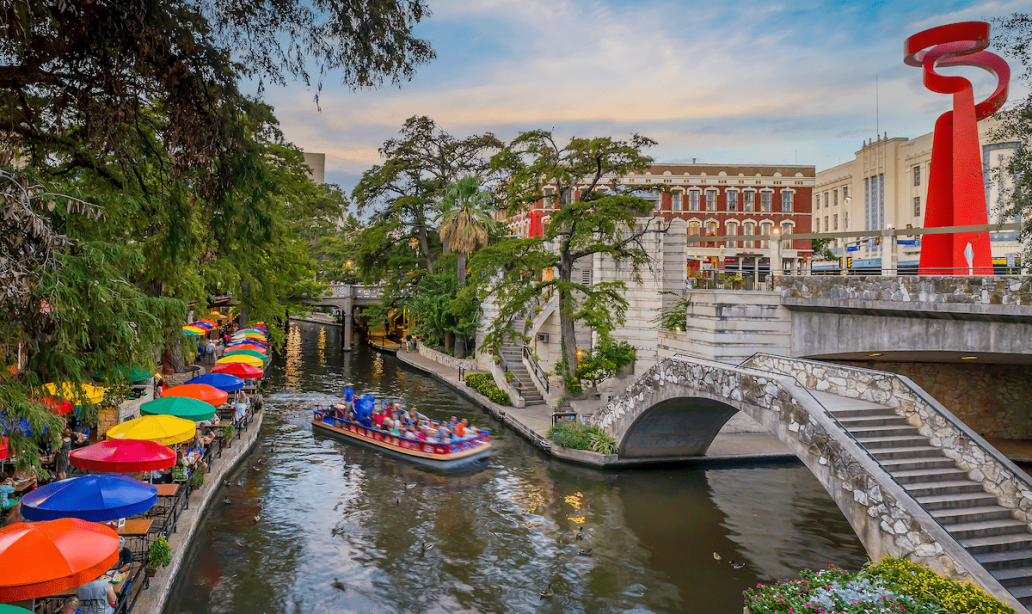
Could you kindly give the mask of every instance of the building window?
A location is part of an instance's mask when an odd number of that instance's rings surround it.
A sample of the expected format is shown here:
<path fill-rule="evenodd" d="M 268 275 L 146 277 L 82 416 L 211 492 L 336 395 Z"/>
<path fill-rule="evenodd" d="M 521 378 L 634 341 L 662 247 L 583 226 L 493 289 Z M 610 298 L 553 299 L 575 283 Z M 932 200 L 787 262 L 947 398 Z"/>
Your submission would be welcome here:
<path fill-rule="evenodd" d="M 820 217 L 816 218 L 816 232 L 818 233 L 822 232 L 821 231 Z"/>
<path fill-rule="evenodd" d="M 849 213 L 847 210 L 844 215 L 844 228 L 845 230 L 849 230 Z"/>
<path fill-rule="evenodd" d="M 732 221 L 728 221 L 726 224 L 726 234 L 729 236 L 738 236 L 738 226 L 737 222 Z M 737 248 L 737 241 L 733 240 L 728 240 L 726 244 L 728 248 Z"/>
<path fill-rule="evenodd" d="M 824 206 L 826 209 L 829 205 L 829 193 L 825 191 L 824 196 Z"/>
<path fill-rule="evenodd" d="M 717 231 L 718 227 L 717 222 L 713 221 L 707 221 L 705 224 L 705 228 L 706 236 L 715 236 L 719 233 Z M 716 246 L 714 242 L 708 242 L 708 247 L 714 247 Z"/>
<path fill-rule="evenodd" d="M 727 211 L 738 211 L 738 190 L 729 190 L 726 192 L 727 198 Z"/>
<path fill-rule="evenodd" d="M 782 212 L 792 212 L 793 208 L 793 193 L 784 189 L 781 193 L 782 207 Z"/>
<path fill-rule="evenodd" d="M 864 230 L 871 230 L 871 178 L 864 178 L 864 187 L 865 221 Z"/>
<path fill-rule="evenodd" d="M 591 286 L 591 269 L 582 270 L 582 285 L 587 286 Z"/>
<path fill-rule="evenodd" d="M 839 204 L 839 192 L 837 189 L 833 191 L 833 203 L 836 208 Z"/>
<path fill-rule="evenodd" d="M 919 196 L 913 198 L 914 206 L 914 218 L 920 218 L 921 214 L 921 197 Z"/>
<path fill-rule="evenodd" d="M 743 226 L 744 230 L 742 234 L 748 236 L 755 235 L 755 224 L 752 222 L 746 222 Z M 743 241 L 743 248 L 752 249 L 755 243 L 751 240 Z"/>
<path fill-rule="evenodd" d="M 917 187 L 921 185 L 921 165 L 917 165 L 913 167 L 913 171 L 914 181 L 913 186 Z"/>
<path fill-rule="evenodd" d="M 672 211 L 682 211 L 683 204 L 682 200 L 683 198 L 682 193 L 678 192 L 674 192 L 671 194 L 672 206 Z"/>
<path fill-rule="evenodd" d="M 816 210 L 820 208 L 820 196 L 819 194 L 815 196 L 814 210 Z"/>
<path fill-rule="evenodd" d="M 701 236 L 701 227 L 699 222 L 694 221 L 688 223 L 687 234 L 690 237 L 694 236 L 695 237 Z M 688 245 L 689 250 L 694 247 L 700 247 L 702 243 L 698 242 L 689 242 Z"/>
<path fill-rule="evenodd" d="M 772 234 L 772 224 L 769 222 L 762 222 L 761 227 L 760 234 L 768 236 Z M 770 243 L 768 239 L 763 239 L 761 243 L 760 247 L 765 249 L 770 247 Z"/>
<path fill-rule="evenodd" d="M 831 227 L 829 224 L 829 218 L 828 216 L 824 216 L 824 221 L 823 219 L 824 227 L 826 232 L 830 232 L 831 231 Z"/>
<path fill-rule="evenodd" d="M 790 222 L 783 222 L 781 225 L 781 236 L 791 235 L 793 232 L 793 224 Z M 787 247 L 790 249 L 792 248 L 792 240 L 788 239 Z"/>
<path fill-rule="evenodd" d="M 848 202 L 849 198 L 849 189 L 847 185 L 842 188 L 843 192 L 843 200 Z"/>
<path fill-rule="evenodd" d="M 834 213 L 833 218 L 833 229 L 836 231 L 840 230 L 839 229 L 839 215 Z"/>
<path fill-rule="evenodd" d="M 761 210 L 764 212 L 771 212 L 772 193 L 768 191 L 763 191 L 765 192 L 761 192 Z"/>
<path fill-rule="evenodd" d="M 700 192 L 697 190 L 689 190 L 689 211 L 699 211 L 699 198 Z"/>
<path fill-rule="evenodd" d="M 878 230 L 885 227 L 885 214 L 884 199 L 885 185 L 884 174 L 880 174 L 878 183 L 879 189 L 878 199 L 879 198 L 878 218 L 879 222 L 877 225 Z"/>
<path fill-rule="evenodd" d="M 706 210 L 711 211 L 717 211 L 717 204 L 718 190 L 714 189 L 710 189 L 705 191 L 705 204 Z"/>
<path fill-rule="evenodd" d="M 747 212 L 752 212 L 754 209 L 754 204 L 755 192 L 751 191 L 746 191 L 743 195 L 743 210 Z"/>

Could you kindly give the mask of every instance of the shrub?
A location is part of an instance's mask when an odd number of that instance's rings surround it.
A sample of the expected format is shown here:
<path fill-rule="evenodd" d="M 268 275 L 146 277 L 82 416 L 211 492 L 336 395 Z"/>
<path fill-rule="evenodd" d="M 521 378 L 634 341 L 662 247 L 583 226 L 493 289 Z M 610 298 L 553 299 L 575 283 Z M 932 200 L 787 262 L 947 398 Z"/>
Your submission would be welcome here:
<path fill-rule="evenodd" d="M 869 565 L 856 574 L 833 567 L 819 571 L 803 570 L 798 580 L 782 581 L 770 586 L 760 585 L 745 591 L 745 604 L 751 614 L 820 614 L 828 612 L 839 612 L 843 614 L 865 614 L 869 612 L 892 612 L 898 614 L 940 614 L 944 612 L 963 612 L 967 614 L 1013 614 L 1014 610 L 996 599 L 983 590 L 968 583 L 961 583 L 947 578 L 902 558 L 886 558 L 876 565 Z"/>
<path fill-rule="evenodd" d="M 604 431 L 596 426 L 585 425 L 577 422 L 564 422 L 550 428 L 547 435 L 552 442 L 563 447 L 580 450 L 587 450 L 602 454 L 611 454 L 616 452 L 616 442 Z"/>
<path fill-rule="evenodd" d="M 507 392 L 500 389 L 495 383 L 491 374 L 481 373 L 467 375 L 464 380 L 467 386 L 479 392 L 495 403 L 505 406 L 511 405 L 511 400 Z"/>

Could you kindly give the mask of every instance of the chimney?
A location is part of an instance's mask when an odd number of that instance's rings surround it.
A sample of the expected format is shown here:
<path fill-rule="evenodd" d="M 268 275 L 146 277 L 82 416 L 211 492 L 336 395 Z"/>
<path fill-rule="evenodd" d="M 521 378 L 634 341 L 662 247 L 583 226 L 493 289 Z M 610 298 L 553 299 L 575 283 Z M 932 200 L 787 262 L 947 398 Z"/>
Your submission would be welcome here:
<path fill-rule="evenodd" d="M 693 157 L 692 159 L 692 163 L 693 165 L 696 164 L 696 158 Z"/>

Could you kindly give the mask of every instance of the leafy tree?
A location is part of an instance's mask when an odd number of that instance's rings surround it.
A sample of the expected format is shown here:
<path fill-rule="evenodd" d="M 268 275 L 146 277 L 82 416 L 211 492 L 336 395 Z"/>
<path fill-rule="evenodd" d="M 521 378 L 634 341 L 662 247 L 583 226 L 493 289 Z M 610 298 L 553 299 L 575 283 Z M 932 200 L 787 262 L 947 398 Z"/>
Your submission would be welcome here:
<path fill-rule="evenodd" d="M 573 277 L 578 262 L 586 262 L 597 253 L 629 266 L 632 277 L 638 280 L 639 270 L 650 261 L 640 241 L 646 234 L 667 231 L 658 216 L 639 221 L 653 211 L 650 201 L 612 184 L 626 173 L 644 171 L 653 161 L 641 152 L 655 142 L 635 133 L 628 142 L 608 138 L 574 138 L 564 147 L 559 147 L 550 131 L 533 131 L 521 135 L 491 159 L 493 167 L 504 174 L 497 192 L 511 215 L 524 210 L 529 204 L 548 198 L 553 206 L 543 238 L 511 238 L 482 248 L 472 259 L 481 297 L 493 296 L 501 312 L 486 336 L 487 346 L 496 348 L 522 331 L 512 331 L 508 324 L 547 291 L 558 291 L 562 356 L 557 367 L 567 389 L 575 393 L 581 388 L 576 374 L 577 354 L 575 323 L 581 321 L 604 338 L 622 321 L 628 305 L 622 295 L 625 285 L 621 280 L 585 284 Z M 579 187 L 581 198 L 574 198 L 573 189 Z M 559 199 L 546 195 L 546 188 Z"/>
<path fill-rule="evenodd" d="M 827 260 L 837 260 L 837 256 L 828 247 L 833 243 L 835 239 L 827 238 L 821 239 L 812 239 L 812 246 L 813 254 Z"/>
<path fill-rule="evenodd" d="M 446 248 L 458 255 L 456 274 L 458 290 L 465 286 L 467 262 L 467 256 L 479 247 L 487 244 L 490 230 L 496 225 L 493 218 L 492 197 L 490 192 L 480 190 L 481 182 L 477 177 L 466 177 L 450 185 L 443 199 L 438 231 Z M 465 358 L 465 336 L 460 333 L 456 335 L 455 356 L 459 358 Z"/>
<path fill-rule="evenodd" d="M 331 232 L 320 236 L 312 246 L 310 252 L 320 270 L 318 278 L 323 281 L 331 281 L 349 284 L 358 284 L 362 280 L 356 264 L 359 243 L 358 238 L 362 228 L 361 222 L 353 215 L 349 214 L 340 225 Z"/>
<path fill-rule="evenodd" d="M 1024 98 L 1010 103 L 994 117 L 996 124 L 990 132 L 990 137 L 1000 141 L 1018 141 L 1022 144 L 1007 161 L 1000 175 L 992 178 L 1000 188 L 1001 201 L 1005 203 L 1003 214 L 1007 217 L 1016 217 L 1022 221 L 1021 237 L 1025 246 L 1024 261 L 1032 260 L 1032 172 L 1032 150 L 1028 145 L 1032 138 L 1032 93 L 1027 93 Z M 1019 61 L 1022 70 L 1013 72 L 1025 86 L 1026 93 L 1032 83 L 1032 14 L 1016 13 L 1009 16 L 994 19 L 994 45 Z M 1010 92 L 1015 92 L 1018 88 L 1011 87 Z"/>

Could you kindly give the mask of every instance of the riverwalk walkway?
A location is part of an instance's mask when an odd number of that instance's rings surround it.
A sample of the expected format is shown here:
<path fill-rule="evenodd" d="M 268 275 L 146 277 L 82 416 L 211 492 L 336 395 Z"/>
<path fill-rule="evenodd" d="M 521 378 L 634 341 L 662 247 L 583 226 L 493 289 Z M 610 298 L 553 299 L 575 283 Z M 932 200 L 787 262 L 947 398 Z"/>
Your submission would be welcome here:
<path fill-rule="evenodd" d="M 265 411 L 258 409 L 238 439 L 233 440 L 230 448 L 223 448 L 220 458 L 213 462 L 210 471 L 205 477 L 205 483 L 190 495 L 189 509 L 182 511 L 178 519 L 176 532 L 168 537 L 172 553 L 172 561 L 167 567 L 159 568 L 155 576 L 150 579 L 149 588 L 141 593 L 133 607 L 133 612 L 144 614 L 156 614 L 162 612 L 164 605 L 179 572 L 205 511 L 220 491 L 223 480 L 229 476 L 256 445 L 260 433 Z"/>
<path fill-rule="evenodd" d="M 436 362 L 415 352 L 401 350 L 396 354 L 400 361 L 441 381 L 486 409 L 536 446 L 552 456 L 576 463 L 604 467 L 613 467 L 672 462 L 721 463 L 796 460 L 795 455 L 774 436 L 766 432 L 757 432 L 748 425 L 751 421 L 733 419 L 726 424 L 703 456 L 656 459 L 620 459 L 615 455 L 603 455 L 557 447 L 546 436 L 551 424 L 552 409 L 545 404 L 519 408 L 496 404 L 463 383 L 458 370 Z M 601 407 L 600 400 L 596 406 L 587 405 L 586 412 L 590 413 Z"/>

